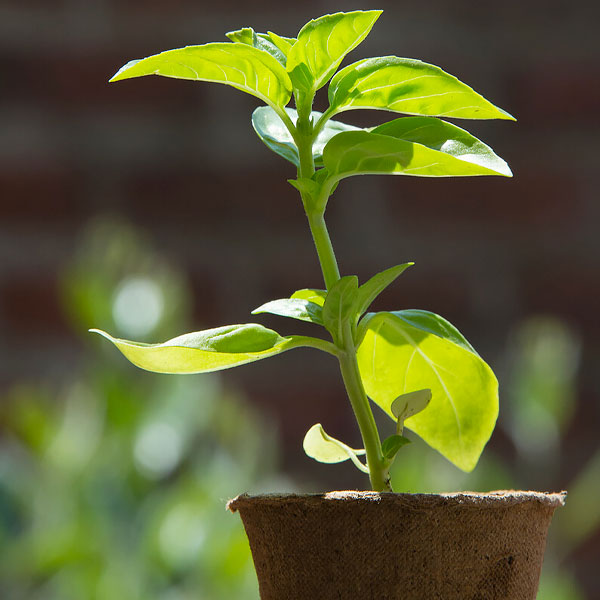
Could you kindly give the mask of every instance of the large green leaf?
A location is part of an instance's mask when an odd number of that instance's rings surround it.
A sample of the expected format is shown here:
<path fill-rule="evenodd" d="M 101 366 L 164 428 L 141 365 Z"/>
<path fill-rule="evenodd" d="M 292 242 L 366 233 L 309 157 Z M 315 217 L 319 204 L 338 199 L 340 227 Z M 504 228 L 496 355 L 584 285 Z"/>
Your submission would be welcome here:
<path fill-rule="evenodd" d="M 404 140 L 392 136 L 366 131 L 352 131 L 339 133 L 329 141 L 323 151 L 323 162 L 328 171 L 328 176 L 334 181 L 354 175 L 375 174 L 395 174 L 428 177 L 495 175 L 511 176 L 507 169 L 495 170 L 495 163 L 485 166 L 474 161 L 486 162 L 481 157 L 472 157 L 467 148 L 459 143 L 455 146 L 449 141 L 447 148 L 456 155 L 433 149 L 421 144 Z M 461 148 L 465 149 L 465 154 L 461 154 Z"/>
<path fill-rule="evenodd" d="M 110 340 L 125 356 L 133 364 L 148 371 L 177 374 L 210 372 L 230 368 L 270 357 L 293 348 L 305 346 L 327 350 L 327 343 L 322 340 L 301 336 L 282 337 L 277 333 L 258 324 L 244 324 L 221 327 L 182 335 L 160 344 L 147 344 L 114 338 L 107 333 L 99 330 L 91 330 Z"/>
<path fill-rule="evenodd" d="M 509 113 L 495 106 L 471 88 L 437 66 L 417 60 L 392 56 L 386 56 L 361 60 L 346 67 L 336 74 L 330 84 L 328 92 L 330 105 L 337 112 L 353 109 L 380 109 L 414 115 L 439 116 L 473 119 L 514 119 Z"/>
<path fill-rule="evenodd" d="M 338 463 L 349 459 L 362 471 L 368 473 L 368 469 L 357 457 L 365 454 L 365 449 L 354 449 L 326 433 L 320 423 L 317 423 L 308 430 L 303 441 L 303 447 L 306 454 L 310 457 L 319 462 L 326 463 Z"/>
<path fill-rule="evenodd" d="M 408 141 L 417 143 L 452 156 L 460 160 L 478 165 L 497 174 L 508 176 L 512 176 L 512 172 L 506 162 L 494 153 L 492 149 L 467 131 L 450 123 L 434 117 L 403 117 L 383 124 L 372 129 L 373 133 L 391 136 Z"/>
<path fill-rule="evenodd" d="M 288 53 L 287 68 L 295 87 L 308 91 L 314 92 L 322 87 L 330 78 L 337 69 L 344 57 L 348 53 L 364 40 L 382 11 L 354 11 L 346 13 L 342 12 L 323 16 L 308 23 L 301 29 L 297 37 L 297 41 Z"/>
<path fill-rule="evenodd" d="M 294 298 L 285 298 L 271 301 L 264 304 L 252 311 L 252 314 L 268 313 L 297 319 L 321 325 L 323 325 L 322 308 L 320 305 L 306 299 Z"/>
<path fill-rule="evenodd" d="M 276 112 L 269 105 L 256 108 L 252 115 L 252 125 L 260 139 L 272 150 L 299 168 L 299 153 L 291 133 Z M 313 158 L 317 167 L 322 166 L 322 156 L 323 148 L 332 137 L 343 131 L 357 131 L 361 128 L 330 119 L 319 133 L 313 144 Z M 299 115 L 295 109 L 286 108 L 284 109 L 295 126 Z M 321 117 L 322 113 L 313 110 L 311 117 L 315 123 Z"/>
<path fill-rule="evenodd" d="M 203 45 L 186 47 L 167 51 L 143 59 L 131 61 L 125 65 L 111 78 L 111 82 L 153 74 L 182 79 L 223 83 L 255 96 L 269 104 L 282 107 L 289 102 L 291 95 L 291 82 L 282 64 L 270 54 L 245 43 L 211 43 Z"/>
<path fill-rule="evenodd" d="M 359 370 L 367 393 L 393 420 L 392 404 L 398 396 L 407 392 L 424 388 L 431 388 L 432 398 L 428 408 L 406 420 L 406 425 L 457 466 L 467 472 L 473 469 L 493 430 L 498 412 L 498 383 L 490 367 L 474 352 L 457 338 L 455 327 L 446 338 L 441 328 L 433 334 L 430 323 L 415 317 L 415 311 L 371 313 L 365 316 L 358 353 Z"/>

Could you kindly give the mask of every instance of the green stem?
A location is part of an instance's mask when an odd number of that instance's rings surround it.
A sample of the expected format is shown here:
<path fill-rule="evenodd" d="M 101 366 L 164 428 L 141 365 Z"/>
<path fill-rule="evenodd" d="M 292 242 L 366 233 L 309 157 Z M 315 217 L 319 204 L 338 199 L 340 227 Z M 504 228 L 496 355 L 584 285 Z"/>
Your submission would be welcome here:
<path fill-rule="evenodd" d="M 380 438 L 371 408 L 363 386 L 358 367 L 354 342 L 350 325 L 348 324 L 344 329 L 343 336 L 344 350 L 339 356 L 340 367 L 346 390 L 354 412 L 361 434 L 366 454 L 367 464 L 371 486 L 374 491 L 392 491 L 390 484 L 388 472 L 389 466 L 383 457 Z"/>
<path fill-rule="evenodd" d="M 388 465 L 382 454 L 381 443 L 371 408 L 363 386 L 358 367 L 353 333 L 351 324 L 347 323 L 343 331 L 342 339 L 338 343 L 340 368 L 346 390 L 359 427 L 365 448 L 371 486 L 374 491 L 391 491 L 388 474 Z M 327 198 L 322 199 L 316 206 L 303 191 L 302 198 L 327 289 L 331 288 L 340 278 L 340 272 L 324 218 L 324 212 Z M 293 136 L 299 152 L 300 164 L 298 171 L 298 178 L 311 178 L 315 172 L 312 148 L 315 135 L 309 113 L 299 108 L 299 116 Z M 323 119 L 321 125 L 325 124 Z"/>

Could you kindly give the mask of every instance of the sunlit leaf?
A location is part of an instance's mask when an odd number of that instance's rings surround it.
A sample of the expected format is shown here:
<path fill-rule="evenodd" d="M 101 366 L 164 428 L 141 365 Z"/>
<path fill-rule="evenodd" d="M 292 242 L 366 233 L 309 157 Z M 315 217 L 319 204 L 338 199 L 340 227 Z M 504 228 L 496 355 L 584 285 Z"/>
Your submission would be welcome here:
<path fill-rule="evenodd" d="M 510 171 L 500 172 L 474 162 L 471 155 L 454 155 L 433 149 L 423 145 L 394 137 L 366 131 L 341 132 L 331 139 L 325 147 L 323 153 L 323 161 L 332 179 L 336 180 L 355 175 L 378 174 L 392 174 L 433 177 L 491 175 L 509 175 Z"/>
<path fill-rule="evenodd" d="M 432 398 L 432 394 L 430 389 L 423 389 L 402 394 L 393 401 L 390 408 L 391 412 L 398 421 L 399 428 L 403 427 L 404 421 L 427 408 Z"/>
<path fill-rule="evenodd" d="M 266 103 L 282 107 L 289 102 L 291 95 L 291 83 L 285 69 L 277 59 L 263 51 L 243 43 L 210 43 L 203 45 L 186 47 L 167 51 L 143 59 L 131 61 L 125 65 L 111 78 L 111 82 L 148 75 L 156 75 L 189 80 L 214 82 L 226 84 L 257 97 Z"/>
<path fill-rule="evenodd" d="M 99 330 L 91 330 L 110 340 L 124 355 L 133 364 L 145 370 L 161 373 L 202 373 L 230 368 L 270 357 L 290 349 L 304 346 L 323 347 L 323 341 L 303 336 L 282 337 L 274 331 L 257 324 L 245 324 L 221 327 L 182 335 L 160 344 L 147 344 L 114 338 L 107 333 Z"/>
<path fill-rule="evenodd" d="M 361 60 L 346 67 L 336 74 L 332 80 L 328 92 L 330 105 L 338 112 L 346 110 L 367 108 L 388 110 L 405 114 L 474 119 L 514 119 L 510 114 L 492 104 L 471 88 L 437 66 L 417 60 L 392 56 L 386 56 Z"/>
<path fill-rule="evenodd" d="M 364 40 L 382 11 L 356 11 L 345 13 L 337 13 L 323 16 L 308 23 L 301 29 L 297 37 L 297 41 L 288 53 L 287 68 L 295 87 L 307 90 L 316 91 L 326 83 L 337 69 L 344 57 L 348 53 Z"/>
<path fill-rule="evenodd" d="M 323 321 L 325 326 L 330 332 L 336 341 L 342 340 L 343 334 L 343 327 L 353 313 L 355 305 L 358 288 L 358 280 L 356 276 L 346 276 L 341 278 L 334 284 L 331 287 L 327 294 L 323 308 Z"/>
<path fill-rule="evenodd" d="M 409 262 L 389 268 L 375 275 L 359 287 L 357 297 L 356 309 L 359 316 L 364 313 L 379 294 L 386 288 L 409 267 L 415 263 Z"/>
<path fill-rule="evenodd" d="M 252 115 L 252 125 L 260 139 L 272 150 L 296 166 L 300 165 L 298 150 L 291 133 L 276 112 L 271 107 L 265 106 L 256 108 Z M 322 155 L 323 149 L 329 140 L 335 135 L 343 131 L 356 131 L 360 128 L 334 120 L 329 120 L 322 129 L 313 143 L 313 158 L 317 167 L 323 166 Z M 296 109 L 286 108 L 285 110 L 295 126 L 298 116 Z M 311 117 L 315 123 L 321 117 L 322 113 L 313 110 Z"/>
<path fill-rule="evenodd" d="M 511 171 L 506 162 L 494 153 L 492 149 L 484 143 L 465 130 L 450 123 L 434 117 L 403 117 L 383 124 L 372 129 L 372 133 L 386 135 L 417 143 L 452 156 L 462 161 L 478 165 L 499 175 L 512 176 Z"/>
<path fill-rule="evenodd" d="M 323 307 L 327 294 L 327 290 L 313 289 L 302 289 L 293 293 L 291 297 L 293 299 L 295 298 L 307 300 L 320 306 Z"/>
<path fill-rule="evenodd" d="M 359 450 L 353 449 L 325 432 L 321 424 L 317 423 L 310 428 L 306 434 L 303 443 L 303 447 L 306 454 L 310 457 L 322 463 L 338 463 L 350 459 L 361 471 L 369 473 L 367 468 L 359 461 L 358 456 L 366 454 L 364 449 Z"/>
<path fill-rule="evenodd" d="M 396 397 L 411 390 L 429 388 L 432 394 L 429 408 L 409 418 L 404 425 L 419 435 L 430 445 L 463 470 L 472 471 L 493 430 L 498 412 L 498 383 L 489 366 L 463 342 L 464 338 L 453 327 L 446 336 L 443 327 L 430 327 L 431 322 L 412 311 L 372 313 L 365 316 L 362 335 L 358 351 L 358 362 L 366 392 L 390 417 L 396 420 L 391 407 Z"/>
<path fill-rule="evenodd" d="M 305 299 L 295 298 L 288 298 L 269 301 L 251 312 L 253 314 L 268 313 L 297 319 L 323 325 L 322 312 L 322 308 L 320 305 Z"/>
<path fill-rule="evenodd" d="M 270 39 L 281 51 L 287 57 L 292 47 L 295 43 L 297 41 L 296 38 L 290 38 L 279 35 L 269 30 L 267 34 Z"/>

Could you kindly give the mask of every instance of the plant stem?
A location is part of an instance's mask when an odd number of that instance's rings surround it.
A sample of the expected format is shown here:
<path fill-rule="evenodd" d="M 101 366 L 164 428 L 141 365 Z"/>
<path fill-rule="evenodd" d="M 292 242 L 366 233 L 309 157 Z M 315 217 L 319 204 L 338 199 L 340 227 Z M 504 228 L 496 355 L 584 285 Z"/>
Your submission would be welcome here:
<path fill-rule="evenodd" d="M 339 356 L 340 367 L 345 387 L 355 415 L 362 437 L 367 459 L 367 464 L 371 486 L 374 491 L 391 491 L 388 473 L 388 466 L 382 455 L 381 443 L 373 414 L 360 377 L 356 355 L 356 350 L 350 325 L 348 323 L 343 332 L 344 350 Z"/>
<path fill-rule="evenodd" d="M 366 453 L 367 464 L 371 486 L 374 491 L 391 491 L 388 473 L 389 464 L 383 457 L 380 438 L 369 402 L 365 392 L 359 372 L 354 339 L 351 323 L 347 323 L 343 329 L 342 339 L 338 344 L 339 351 L 338 355 L 342 377 L 361 435 Z M 305 192 L 301 193 L 313 239 L 326 286 L 328 290 L 340 279 L 340 272 L 324 218 L 326 199 L 315 206 Z M 298 178 L 311 178 L 315 172 L 312 148 L 315 135 L 309 115 L 299 109 L 299 116 L 294 133 L 294 138 L 299 152 L 300 164 L 298 171 Z"/>

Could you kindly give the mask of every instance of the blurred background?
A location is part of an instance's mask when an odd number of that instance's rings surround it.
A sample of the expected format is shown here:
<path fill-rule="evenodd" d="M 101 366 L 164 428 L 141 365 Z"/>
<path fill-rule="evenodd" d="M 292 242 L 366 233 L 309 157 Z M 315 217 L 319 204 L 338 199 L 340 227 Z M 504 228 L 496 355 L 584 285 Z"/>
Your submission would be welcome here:
<path fill-rule="evenodd" d="M 517 117 L 519 122 L 462 122 L 511 164 L 515 179 L 354 178 L 341 184 L 328 209 L 328 222 L 342 271 L 364 279 L 388 266 L 411 260 L 416 262 L 374 305 L 375 309 L 423 308 L 442 314 L 458 327 L 495 369 L 501 384 L 500 422 L 475 472 L 465 475 L 415 439 L 398 457 L 392 479 L 397 492 L 509 489 L 569 490 L 569 500 L 553 521 L 539 597 L 543 600 L 592 600 L 599 597 L 600 525 L 600 386 L 595 374 L 600 356 L 598 302 L 600 296 L 596 140 L 599 132 L 600 78 L 596 34 L 599 12 L 596 3 L 508 2 L 501 6 L 473 1 L 402 3 L 305 2 L 283 8 L 281 3 L 193 2 L 186 0 L 1 0 L 0 5 L 0 445 L 0 598 L 9 600 L 258 598 L 255 578 L 240 519 L 224 512 L 225 500 L 243 491 L 314 491 L 366 487 L 367 481 L 350 465 L 328 466 L 309 461 L 300 448 L 305 431 L 316 422 L 356 448 L 360 443 L 334 360 L 305 349 L 220 374 L 183 377 L 160 376 L 136 370 L 105 342 L 86 333 L 90 326 L 151 343 L 188 331 L 256 320 L 283 333 L 316 333 L 310 326 L 276 317 L 249 315 L 254 307 L 304 287 L 322 287 L 321 276 L 297 194 L 286 182 L 293 169 L 258 141 L 248 121 L 257 101 L 228 87 L 151 77 L 108 85 L 107 80 L 126 61 L 183 45 L 225 40 L 224 32 L 246 26 L 293 36 L 305 21 L 325 13 L 358 8 L 385 8 L 370 37 L 345 62 L 385 53 L 418 58 L 441 66 Z M 342 117 L 360 126 L 393 119 L 394 114 L 349 112 Z"/>

